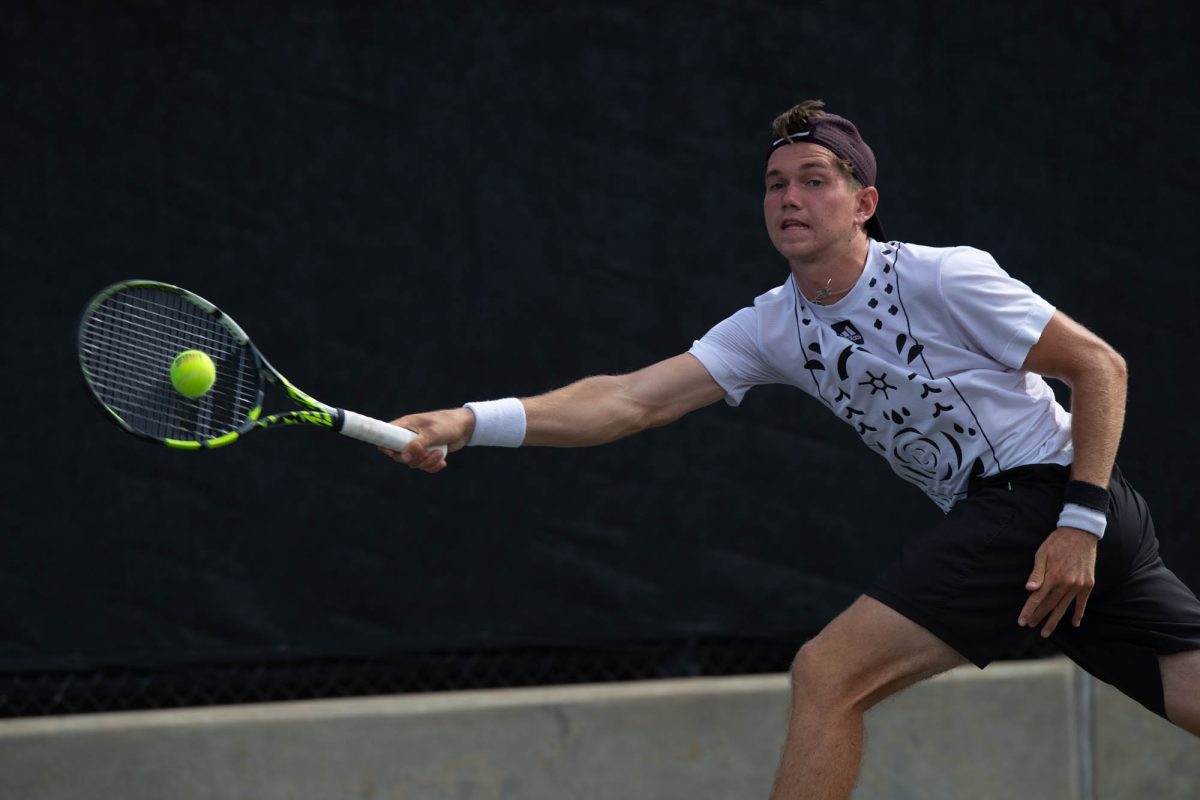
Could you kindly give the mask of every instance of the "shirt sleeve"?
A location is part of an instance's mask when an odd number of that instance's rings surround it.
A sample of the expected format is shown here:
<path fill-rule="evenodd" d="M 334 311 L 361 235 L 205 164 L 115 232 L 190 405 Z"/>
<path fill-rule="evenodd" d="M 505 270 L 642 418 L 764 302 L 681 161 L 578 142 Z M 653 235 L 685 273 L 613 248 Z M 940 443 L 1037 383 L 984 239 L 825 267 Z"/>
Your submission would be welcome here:
<path fill-rule="evenodd" d="M 688 352 L 698 359 L 714 379 L 726 392 L 726 402 L 733 407 L 739 405 L 747 391 L 755 385 L 777 382 L 773 372 L 763 359 L 758 344 L 758 330 L 757 311 L 753 306 L 741 310 L 716 325 L 700 339 L 695 341 Z"/>
<path fill-rule="evenodd" d="M 943 263 L 939 277 L 941 293 L 949 313 L 967 341 L 976 349 L 1011 369 L 1020 369 L 1033 345 L 1037 342 L 1055 311 L 1053 306 L 1020 281 L 1008 275 L 989 254 L 978 250 L 963 249 L 949 256 Z"/>

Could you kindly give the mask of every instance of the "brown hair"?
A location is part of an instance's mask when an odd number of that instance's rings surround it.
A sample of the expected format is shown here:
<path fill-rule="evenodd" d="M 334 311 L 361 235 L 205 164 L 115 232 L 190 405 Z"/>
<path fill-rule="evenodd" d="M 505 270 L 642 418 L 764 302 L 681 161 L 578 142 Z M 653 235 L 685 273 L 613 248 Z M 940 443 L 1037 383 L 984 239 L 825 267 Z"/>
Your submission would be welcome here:
<path fill-rule="evenodd" d="M 822 99 L 804 101 L 779 114 L 772 122 L 772 136 L 775 140 L 789 138 L 794 134 L 810 130 L 813 120 L 826 116 L 824 109 L 825 104 Z M 834 154 L 835 160 L 854 191 L 863 188 L 863 184 L 855 173 L 851 162 Z"/>

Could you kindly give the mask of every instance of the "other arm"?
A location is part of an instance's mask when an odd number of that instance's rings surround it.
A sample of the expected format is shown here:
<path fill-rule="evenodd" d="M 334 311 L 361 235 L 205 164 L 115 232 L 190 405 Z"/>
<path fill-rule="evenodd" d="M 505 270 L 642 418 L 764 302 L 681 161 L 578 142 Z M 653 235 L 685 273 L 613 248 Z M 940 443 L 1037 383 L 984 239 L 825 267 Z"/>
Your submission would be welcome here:
<path fill-rule="evenodd" d="M 1073 478 L 1107 489 L 1115 461 L 1125 414 L 1127 368 L 1124 359 L 1107 343 L 1061 312 L 1056 312 L 1037 343 L 1031 349 L 1023 367 L 1042 376 L 1060 379 L 1071 388 L 1072 440 L 1074 449 Z"/>
<path fill-rule="evenodd" d="M 1086 482 L 1107 490 L 1124 422 L 1127 371 L 1124 359 L 1107 343 L 1061 312 L 1056 311 L 1027 357 L 1023 368 L 1044 376 L 1060 379 L 1071 388 L 1072 438 L 1074 453 L 1072 479 Z M 1032 592 L 1019 617 L 1018 624 L 1034 627 L 1047 620 L 1041 635 L 1048 637 L 1074 602 L 1076 607 L 1071 624 L 1079 626 L 1094 582 L 1097 536 L 1074 528 L 1061 527 L 1052 532 L 1035 556 L 1035 565 L 1025 588 Z"/>

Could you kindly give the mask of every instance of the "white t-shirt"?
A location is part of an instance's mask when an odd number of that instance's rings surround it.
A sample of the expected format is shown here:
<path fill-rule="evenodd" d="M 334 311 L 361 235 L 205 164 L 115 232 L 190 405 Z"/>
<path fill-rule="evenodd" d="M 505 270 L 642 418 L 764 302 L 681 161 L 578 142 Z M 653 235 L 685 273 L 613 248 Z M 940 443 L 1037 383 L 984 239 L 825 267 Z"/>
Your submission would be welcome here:
<path fill-rule="evenodd" d="M 989 254 L 969 247 L 941 248 L 871 241 L 865 270 L 853 288 L 836 303 L 824 306 L 811 303 L 798 292 L 792 277 L 711 329 L 690 349 L 726 393 L 726 401 L 736 407 L 751 386 L 772 383 L 792 385 L 816 397 L 858 432 L 865 444 L 886 459 L 898 475 L 920 487 L 945 512 L 965 493 L 969 478 L 1036 463 L 1071 464 L 1070 415 L 1056 401 L 1051 389 L 1041 377 L 1020 368 L 1053 314 L 1053 306 L 1004 272 Z"/>

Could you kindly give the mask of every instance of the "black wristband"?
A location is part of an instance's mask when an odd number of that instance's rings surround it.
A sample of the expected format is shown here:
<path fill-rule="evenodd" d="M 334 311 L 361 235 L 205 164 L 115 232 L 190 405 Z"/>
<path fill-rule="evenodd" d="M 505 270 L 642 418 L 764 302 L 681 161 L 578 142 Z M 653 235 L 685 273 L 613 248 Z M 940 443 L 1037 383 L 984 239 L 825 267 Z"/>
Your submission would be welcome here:
<path fill-rule="evenodd" d="M 1071 480 L 1065 486 L 1063 496 L 1064 503 L 1071 503 L 1102 512 L 1107 512 L 1109 499 L 1109 492 L 1105 489 L 1090 483 L 1078 480 Z"/>

